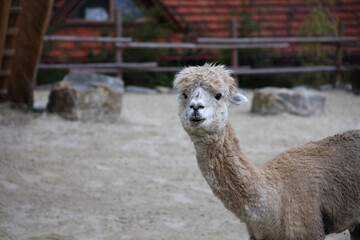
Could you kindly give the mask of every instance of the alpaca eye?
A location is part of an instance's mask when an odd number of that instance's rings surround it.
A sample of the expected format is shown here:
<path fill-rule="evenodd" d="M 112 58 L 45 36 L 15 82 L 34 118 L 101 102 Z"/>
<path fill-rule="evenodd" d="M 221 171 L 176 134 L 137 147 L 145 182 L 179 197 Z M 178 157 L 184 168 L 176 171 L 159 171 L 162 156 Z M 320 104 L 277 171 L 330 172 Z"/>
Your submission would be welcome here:
<path fill-rule="evenodd" d="M 184 93 L 182 94 L 185 100 L 186 99 L 187 99 L 188 96 Z"/>
<path fill-rule="evenodd" d="M 220 100 L 222 96 L 223 95 L 219 93 L 214 97 L 218 100 Z"/>

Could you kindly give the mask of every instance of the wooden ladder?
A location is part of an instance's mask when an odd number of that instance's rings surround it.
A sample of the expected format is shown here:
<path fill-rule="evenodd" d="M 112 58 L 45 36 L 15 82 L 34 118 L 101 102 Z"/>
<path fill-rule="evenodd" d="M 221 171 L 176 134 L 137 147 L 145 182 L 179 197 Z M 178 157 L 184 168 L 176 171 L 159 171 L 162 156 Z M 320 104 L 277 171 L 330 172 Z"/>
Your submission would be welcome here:
<path fill-rule="evenodd" d="M 16 39 L 19 33 L 19 27 L 20 14 L 22 11 L 21 0 L 2 0 L 0 3 L 0 101 L 4 101 L 7 99 L 8 87 L 9 78 L 10 78 L 13 61 L 14 56 L 16 51 Z"/>

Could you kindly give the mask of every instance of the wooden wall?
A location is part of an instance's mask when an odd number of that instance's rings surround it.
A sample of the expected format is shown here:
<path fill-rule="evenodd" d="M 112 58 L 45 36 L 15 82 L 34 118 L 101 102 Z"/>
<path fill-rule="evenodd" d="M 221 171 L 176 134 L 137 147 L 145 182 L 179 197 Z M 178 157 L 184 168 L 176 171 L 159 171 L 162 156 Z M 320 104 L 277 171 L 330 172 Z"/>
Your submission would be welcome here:
<path fill-rule="evenodd" d="M 33 91 L 35 84 L 35 78 L 37 66 L 41 53 L 43 41 L 43 37 L 46 31 L 51 13 L 53 0 L 41 0 L 31 1 L 25 0 L 20 4 L 23 8 L 19 28 L 20 29 L 16 44 L 16 53 L 14 57 L 14 63 L 12 67 L 12 73 L 9 82 L 9 100 L 18 103 L 24 103 L 30 106 L 33 106 Z"/>

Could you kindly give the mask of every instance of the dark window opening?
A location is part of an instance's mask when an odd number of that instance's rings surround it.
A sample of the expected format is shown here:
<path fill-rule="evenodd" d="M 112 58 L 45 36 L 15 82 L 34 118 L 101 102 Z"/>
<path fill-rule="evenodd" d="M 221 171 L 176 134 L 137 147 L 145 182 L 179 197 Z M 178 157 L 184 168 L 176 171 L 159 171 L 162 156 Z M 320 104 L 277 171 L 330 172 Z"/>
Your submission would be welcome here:
<path fill-rule="evenodd" d="M 109 1 L 89 0 L 87 0 L 75 13 L 71 18 L 72 19 L 80 19 L 88 21 L 107 21 L 110 19 L 110 15 L 109 11 L 110 11 Z"/>
<path fill-rule="evenodd" d="M 144 14 L 142 10 L 135 4 L 133 0 L 114 0 L 114 2 L 115 8 L 120 9 L 121 9 L 123 16 L 128 19 L 134 19 L 144 17 Z"/>

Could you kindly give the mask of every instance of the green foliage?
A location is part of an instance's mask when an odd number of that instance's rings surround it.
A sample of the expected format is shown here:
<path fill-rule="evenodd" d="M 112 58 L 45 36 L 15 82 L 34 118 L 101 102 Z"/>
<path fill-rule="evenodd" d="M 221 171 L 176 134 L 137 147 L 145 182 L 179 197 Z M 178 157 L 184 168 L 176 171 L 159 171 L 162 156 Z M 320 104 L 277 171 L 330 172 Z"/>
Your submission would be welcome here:
<path fill-rule="evenodd" d="M 334 0 L 315 0 L 306 2 L 311 6 L 316 2 L 315 7 L 311 9 L 309 17 L 305 19 L 301 26 L 300 31 L 301 36 L 312 37 L 328 37 L 337 36 L 338 18 L 331 11 L 330 7 L 334 5 Z M 307 74 L 293 75 L 290 79 L 288 75 L 281 74 L 277 75 L 243 76 L 239 77 L 240 86 L 253 88 L 269 85 L 274 85 L 284 87 L 292 87 L 298 85 L 307 85 L 313 87 L 317 87 L 330 81 L 331 73 L 305 73 Z M 327 46 L 325 47 L 321 44 L 301 44 L 298 58 L 286 59 L 282 60 L 282 63 L 288 66 L 300 65 L 303 66 L 334 65 L 334 48 Z M 252 1 L 240 0 L 242 9 L 233 13 L 238 19 L 238 37 L 261 37 L 261 32 L 263 28 L 261 19 L 255 20 L 253 11 L 249 11 Z M 254 68 L 272 67 L 275 65 L 280 65 L 272 50 L 256 49 L 239 50 L 239 65 Z M 220 52 L 222 57 L 220 62 L 227 65 L 231 65 L 231 50 L 224 50 Z"/>
<path fill-rule="evenodd" d="M 103 44 L 99 52 L 95 54 L 92 50 L 89 50 L 88 55 L 87 53 L 87 58 L 88 58 L 90 62 L 114 62 L 115 58 L 115 51 L 111 49 L 106 49 L 104 45 Z"/>
<path fill-rule="evenodd" d="M 331 12 L 329 6 L 333 5 L 333 1 L 332 0 L 328 1 L 326 6 L 320 1 L 317 6 L 311 9 L 309 17 L 305 19 L 300 28 L 300 35 L 308 37 L 331 37 L 338 36 L 338 31 L 337 31 L 339 22 L 338 18 Z M 335 51 L 334 47 L 325 47 L 320 43 L 305 43 L 300 46 L 299 56 L 302 66 L 330 65 L 334 63 L 334 59 L 331 56 Z M 326 72 L 320 72 L 316 73 L 308 73 L 300 75 L 298 81 L 312 86 L 317 87 L 321 85 L 330 81 L 331 74 Z"/>
<path fill-rule="evenodd" d="M 164 21 L 165 17 L 159 6 L 153 6 L 143 10 L 146 17 L 144 21 L 140 23 L 136 23 L 136 26 L 132 32 L 125 34 L 130 36 L 135 40 L 142 41 L 155 41 L 160 38 L 166 38 L 171 31 L 171 26 L 165 19 Z M 133 24 L 131 21 L 130 23 L 125 20 L 124 23 Z"/>
<path fill-rule="evenodd" d="M 114 62 L 115 60 L 115 50 L 112 48 L 106 48 L 106 43 L 101 43 L 101 47 L 99 52 L 98 53 L 94 53 L 92 49 L 90 49 L 87 55 L 87 59 L 88 58 L 90 62 Z M 101 29 L 101 37 L 108 37 L 113 30 L 109 28 L 106 27 Z"/>
<path fill-rule="evenodd" d="M 238 18 L 237 29 L 237 35 L 239 38 L 256 37 L 261 37 L 261 31 L 264 30 L 260 20 L 255 20 L 253 11 L 249 11 L 249 5 L 251 5 L 253 1 L 241 0 L 241 10 L 236 10 L 232 13 Z M 241 65 L 256 67 L 261 67 L 270 66 L 271 62 L 270 58 L 265 57 L 272 53 L 268 50 L 260 49 L 242 49 L 238 50 L 239 54 L 238 57 L 240 66 Z M 227 64 L 230 64 L 231 58 L 231 50 L 225 50 L 221 51 L 223 57 L 221 61 Z M 261 59 L 261 61 L 258 60 Z"/>
<path fill-rule="evenodd" d="M 153 42 L 167 37 L 171 31 L 171 26 L 165 19 L 163 13 L 158 6 L 154 6 L 147 9 L 143 9 L 146 20 L 140 23 L 127 22 L 126 25 L 133 25 L 133 31 L 125 34 L 126 37 L 132 37 L 134 41 L 149 42 Z M 172 74 L 141 72 L 128 72 L 123 74 L 123 79 L 127 85 L 137 85 L 149 87 L 154 87 L 158 85 L 171 86 L 172 82 Z M 127 49 L 123 51 L 123 58 L 124 62 L 157 62 L 157 58 L 163 54 L 165 50 L 153 49 Z M 165 65 L 167 63 L 159 63 Z"/>
<path fill-rule="evenodd" d="M 37 77 L 36 84 L 39 85 L 52 83 L 56 82 L 61 81 L 68 72 L 68 70 L 49 69 L 39 69 L 37 73 Z"/>
<path fill-rule="evenodd" d="M 238 37 L 251 37 L 260 36 L 263 29 L 263 26 L 259 23 L 262 21 L 256 21 L 254 18 L 254 13 L 251 11 L 249 11 L 249 5 L 251 5 L 253 1 L 254 0 L 247 0 L 249 1 L 244 0 L 240 0 L 241 4 L 241 9 L 239 10 L 234 11 L 234 15 L 237 16 L 238 20 L 238 26 L 239 24 L 238 31 Z"/>
<path fill-rule="evenodd" d="M 59 70 L 43 69 L 39 69 L 36 76 L 36 83 L 37 85 L 53 83 L 62 80 L 62 78 L 66 75 L 68 71 L 66 70 Z M 55 47 L 56 47 L 57 42 L 48 41 L 44 41 L 41 54 L 41 59 L 45 59 L 48 58 L 48 53 Z M 46 31 L 46 35 L 52 35 L 56 33 L 65 24 L 65 20 L 63 18 L 62 20 L 55 24 L 51 25 L 49 25 Z"/>
<path fill-rule="evenodd" d="M 261 19 L 255 20 L 254 16 L 254 12 L 250 11 L 249 8 L 253 1 L 251 0 L 241 0 L 241 9 L 233 11 L 233 15 L 238 19 L 237 26 L 237 35 L 239 38 L 256 37 L 261 37 L 261 32 L 264 28 L 261 23 Z M 238 58 L 239 66 L 245 66 L 253 68 L 258 68 L 269 67 L 273 65 L 273 62 L 271 56 L 273 52 L 271 50 L 263 49 L 238 49 Z M 284 83 L 284 81 L 273 76 L 265 78 L 264 80 L 264 76 L 249 76 L 245 75 L 239 77 L 239 84 L 243 87 L 249 87 L 251 88 L 264 86 L 269 85 L 288 86 L 288 83 Z M 221 50 L 220 52 L 221 58 L 220 63 L 231 66 L 231 50 Z"/>
<path fill-rule="evenodd" d="M 125 81 L 126 85 L 133 85 L 146 87 L 151 88 L 153 88 L 157 86 L 162 86 L 171 87 L 174 74 L 170 73 L 166 73 L 146 72 L 126 72 L 123 74 L 123 78 Z"/>
<path fill-rule="evenodd" d="M 338 19 L 335 15 L 330 12 L 329 8 L 320 4 L 311 10 L 309 18 L 305 19 L 300 29 L 301 35 L 305 35 L 307 37 L 333 37 L 338 35 L 337 29 L 338 25 Z M 307 43 L 301 45 L 300 52 L 300 56 L 307 55 L 311 55 L 311 63 L 331 63 L 331 58 L 330 60 L 328 56 L 330 51 L 333 51 L 333 49 L 324 49 L 321 43 Z M 306 62 L 310 61 L 308 58 Z"/>
<path fill-rule="evenodd" d="M 41 54 L 41 59 L 45 59 L 48 57 L 48 53 L 55 47 L 56 47 L 56 42 L 48 41 L 44 41 Z M 63 18 L 62 20 L 55 24 L 50 25 L 49 23 L 47 30 L 46 31 L 46 35 L 52 35 L 56 33 L 63 25 L 64 27 L 65 21 Z"/>

